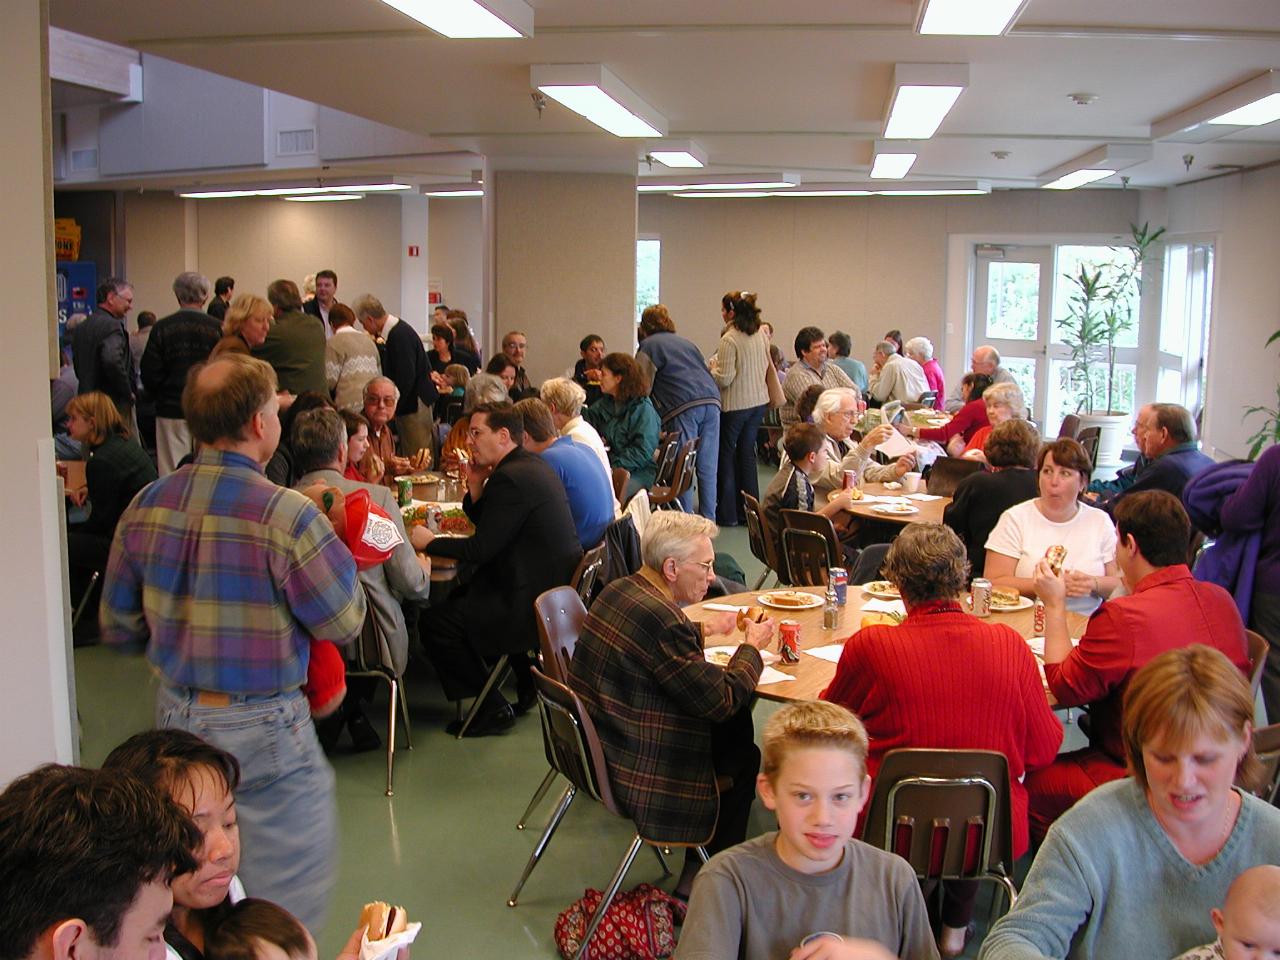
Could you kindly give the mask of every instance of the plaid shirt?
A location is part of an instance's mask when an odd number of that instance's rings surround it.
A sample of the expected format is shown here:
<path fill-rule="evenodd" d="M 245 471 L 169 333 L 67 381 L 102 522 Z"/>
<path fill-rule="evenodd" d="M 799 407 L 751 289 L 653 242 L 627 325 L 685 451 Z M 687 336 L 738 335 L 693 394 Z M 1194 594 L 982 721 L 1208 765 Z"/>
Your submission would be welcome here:
<path fill-rule="evenodd" d="M 118 523 L 104 583 L 100 620 L 104 641 L 119 645 L 147 643 L 147 656 L 168 683 L 182 687 L 241 694 L 267 694 L 299 688 L 305 680 L 311 637 L 344 645 L 360 632 L 365 614 L 364 594 L 358 588 L 354 559 L 317 508 L 302 494 L 273 485 L 254 462 L 240 454 L 204 449 L 194 463 L 152 484 L 136 499 Z"/>
<path fill-rule="evenodd" d="M 601 739 L 614 793 L 646 839 L 705 844 L 714 831 L 718 812 L 716 778 L 711 749 L 711 726 L 749 707 L 763 664 L 756 649 L 743 643 L 725 668 L 705 661 L 700 628 L 640 573 L 611 582 L 593 603 L 578 640 L 570 669 L 570 685 L 583 701 Z"/>

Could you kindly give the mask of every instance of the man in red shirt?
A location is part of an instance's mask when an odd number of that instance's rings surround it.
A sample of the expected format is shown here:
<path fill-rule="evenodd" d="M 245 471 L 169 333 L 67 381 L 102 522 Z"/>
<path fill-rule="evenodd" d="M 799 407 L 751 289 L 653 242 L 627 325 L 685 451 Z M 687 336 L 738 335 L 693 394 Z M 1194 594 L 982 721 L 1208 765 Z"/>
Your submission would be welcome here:
<path fill-rule="evenodd" d="M 1042 559 L 1036 569 L 1035 589 L 1045 605 L 1045 673 L 1047 686 L 1061 707 L 1088 706 L 1090 747 L 1059 756 L 1051 766 L 1029 774 L 1026 783 L 1030 796 L 1030 817 L 1033 834 L 1041 838 L 1056 818 L 1095 786 L 1127 775 L 1121 729 L 1123 695 L 1134 672 L 1165 651 L 1199 643 L 1218 648 L 1247 675 L 1248 659 L 1244 627 L 1231 595 L 1219 586 L 1195 580 L 1185 562 L 1190 536 L 1190 521 L 1179 500 L 1165 491 L 1145 491 L 1128 496 L 1116 503 L 1117 544 L 1116 559 L 1130 594 L 1107 601 L 1093 614 L 1078 646 L 1073 649 L 1067 628 L 1064 578 Z"/>

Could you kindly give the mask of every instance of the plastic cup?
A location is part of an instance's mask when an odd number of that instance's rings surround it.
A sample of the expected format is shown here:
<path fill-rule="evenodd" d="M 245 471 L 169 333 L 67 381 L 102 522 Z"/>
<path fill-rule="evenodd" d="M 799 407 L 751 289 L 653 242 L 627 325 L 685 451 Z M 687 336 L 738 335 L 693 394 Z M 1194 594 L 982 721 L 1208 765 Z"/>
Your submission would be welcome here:
<path fill-rule="evenodd" d="M 918 472 L 908 472 L 903 475 L 902 480 L 904 490 L 908 493 L 915 493 L 921 491 L 922 475 Z"/>

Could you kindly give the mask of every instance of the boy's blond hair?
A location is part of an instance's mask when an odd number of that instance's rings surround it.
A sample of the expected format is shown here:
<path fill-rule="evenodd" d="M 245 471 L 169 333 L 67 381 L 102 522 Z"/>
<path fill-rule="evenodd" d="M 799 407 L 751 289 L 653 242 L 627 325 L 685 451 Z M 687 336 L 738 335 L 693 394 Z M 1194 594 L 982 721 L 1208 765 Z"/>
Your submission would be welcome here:
<path fill-rule="evenodd" d="M 862 722 L 851 712 L 838 704 L 822 701 L 805 701 L 792 703 L 782 708 L 768 720 L 764 729 L 761 772 L 773 782 L 789 750 L 797 748 L 816 747 L 844 750 L 856 758 L 865 771 L 868 749 L 868 737 Z"/>

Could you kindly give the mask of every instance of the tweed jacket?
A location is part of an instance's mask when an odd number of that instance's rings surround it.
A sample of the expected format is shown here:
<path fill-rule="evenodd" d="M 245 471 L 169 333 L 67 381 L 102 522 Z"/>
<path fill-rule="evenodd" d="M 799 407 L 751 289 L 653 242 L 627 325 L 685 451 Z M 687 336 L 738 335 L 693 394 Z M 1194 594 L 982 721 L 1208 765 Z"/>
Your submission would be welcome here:
<path fill-rule="evenodd" d="M 599 733 L 615 795 L 646 839 L 699 844 L 707 842 L 715 829 L 719 806 L 711 743 L 711 726 L 749 707 L 763 665 L 758 650 L 743 643 L 725 668 L 705 661 L 701 631 L 643 572 L 609 583 L 590 608 L 570 666 L 570 684 L 583 701 Z"/>

